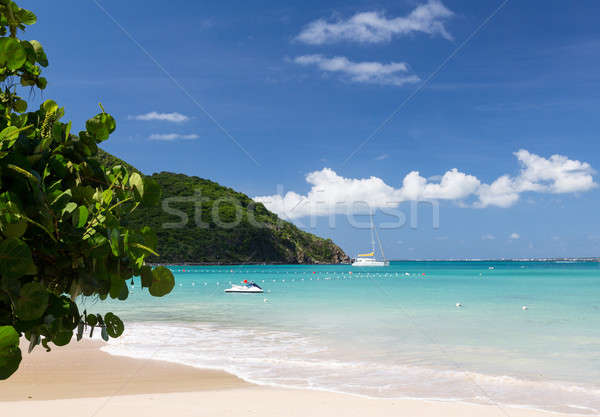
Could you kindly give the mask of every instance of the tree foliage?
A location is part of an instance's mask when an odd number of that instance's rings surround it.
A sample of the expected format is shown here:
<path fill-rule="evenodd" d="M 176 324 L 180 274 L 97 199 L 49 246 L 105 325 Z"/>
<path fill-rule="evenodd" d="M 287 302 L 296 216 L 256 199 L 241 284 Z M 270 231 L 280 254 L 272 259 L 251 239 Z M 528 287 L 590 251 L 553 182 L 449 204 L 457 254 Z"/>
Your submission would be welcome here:
<path fill-rule="evenodd" d="M 144 263 L 149 253 L 156 256 L 157 236 L 148 226 L 124 227 L 121 219 L 139 207 L 158 205 L 160 190 L 156 183 L 123 165 L 115 165 L 107 168 L 97 161 L 98 144 L 106 140 L 116 127 L 115 119 L 104 111 L 86 121 L 85 128 L 76 135 L 71 133 L 71 123 L 61 122 L 65 110 L 52 100 L 47 100 L 35 111 L 27 112 L 27 102 L 17 94 L 22 87 L 45 89 L 47 83 L 40 70 L 49 64 L 41 43 L 18 39 L 16 34 L 37 21 L 35 14 L 18 6 L 11 0 L 0 0 L 0 153 L 0 379 L 8 378 L 17 368 L 21 360 L 19 339 L 24 336 L 29 342 L 29 351 L 40 343 L 49 351 L 51 343 L 62 347 L 70 342 L 74 334 L 79 341 L 86 327 L 99 327 L 103 338 L 118 337 L 123 333 L 123 322 L 113 313 L 102 315 L 80 312 L 74 300 L 80 295 L 88 297 L 127 299 L 128 293 L 126 281 L 135 276 L 143 277 L 142 284 L 154 296 L 162 296 L 170 292 L 174 285 L 173 275 L 164 267 L 152 269 Z"/>

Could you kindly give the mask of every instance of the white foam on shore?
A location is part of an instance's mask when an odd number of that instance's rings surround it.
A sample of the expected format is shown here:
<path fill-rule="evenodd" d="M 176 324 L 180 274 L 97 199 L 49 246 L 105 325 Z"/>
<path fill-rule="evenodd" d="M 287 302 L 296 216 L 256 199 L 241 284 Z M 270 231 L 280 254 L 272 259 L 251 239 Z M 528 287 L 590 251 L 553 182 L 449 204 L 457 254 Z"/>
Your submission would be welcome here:
<path fill-rule="evenodd" d="M 531 381 L 510 376 L 496 376 L 461 370 L 438 369 L 394 362 L 394 358 L 384 357 L 379 361 L 362 359 L 357 351 L 355 358 L 341 357 L 338 352 L 316 339 L 291 332 L 233 328 L 204 323 L 153 323 L 128 323 L 126 334 L 101 348 L 108 353 L 136 358 L 163 360 L 201 368 L 224 370 L 250 382 L 265 385 L 332 391 L 376 398 L 409 398 L 447 400 L 496 405 L 500 404 L 585 415 L 600 415 L 600 389 L 556 381 L 541 380 Z"/>

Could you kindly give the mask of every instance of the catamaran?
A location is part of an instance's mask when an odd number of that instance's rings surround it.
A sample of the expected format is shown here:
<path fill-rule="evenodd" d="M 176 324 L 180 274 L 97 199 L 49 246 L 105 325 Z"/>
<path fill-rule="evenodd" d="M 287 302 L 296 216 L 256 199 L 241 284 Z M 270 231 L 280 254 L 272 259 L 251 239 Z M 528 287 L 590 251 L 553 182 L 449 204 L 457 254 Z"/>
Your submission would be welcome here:
<path fill-rule="evenodd" d="M 370 253 L 358 254 L 357 257 L 352 264 L 352 266 L 361 267 L 380 267 L 389 266 L 389 261 L 385 260 L 385 256 L 377 230 L 374 225 L 373 220 L 371 214 L 371 237 L 372 249 Z M 383 257 L 383 261 L 377 260 L 375 256 L 375 234 L 377 237 L 379 247 Z"/>

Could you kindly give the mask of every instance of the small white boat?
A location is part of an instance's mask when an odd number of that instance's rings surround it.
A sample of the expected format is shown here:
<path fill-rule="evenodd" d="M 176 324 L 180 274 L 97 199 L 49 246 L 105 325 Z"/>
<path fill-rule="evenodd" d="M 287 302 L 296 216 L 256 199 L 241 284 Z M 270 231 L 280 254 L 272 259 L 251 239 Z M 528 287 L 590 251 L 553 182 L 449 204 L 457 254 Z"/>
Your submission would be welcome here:
<path fill-rule="evenodd" d="M 371 234 L 372 252 L 363 254 L 358 254 L 356 259 L 352 262 L 352 266 L 357 267 L 382 267 L 389 266 L 389 261 L 385 261 L 385 256 L 383 252 L 383 248 L 377 230 L 374 225 L 373 220 L 371 214 Z M 379 245 L 380 250 L 384 258 L 384 261 L 379 261 L 375 256 L 375 234 L 376 234 Z"/>
<path fill-rule="evenodd" d="M 378 261 L 374 256 L 374 254 L 359 254 L 358 256 L 352 264 L 352 266 L 359 267 L 378 267 L 389 266 L 389 261 Z"/>
<path fill-rule="evenodd" d="M 233 284 L 231 288 L 223 290 L 225 291 L 223 292 L 230 293 L 262 293 L 264 292 L 262 288 L 255 283 L 253 282 L 246 282 L 242 285 L 239 285 Z"/>

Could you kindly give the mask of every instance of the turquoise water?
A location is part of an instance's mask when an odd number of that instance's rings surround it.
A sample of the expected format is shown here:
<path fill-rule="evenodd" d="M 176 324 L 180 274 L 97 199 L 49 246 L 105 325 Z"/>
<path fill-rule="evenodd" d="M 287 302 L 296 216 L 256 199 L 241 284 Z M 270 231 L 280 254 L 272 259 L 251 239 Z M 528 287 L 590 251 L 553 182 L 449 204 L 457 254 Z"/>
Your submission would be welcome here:
<path fill-rule="evenodd" d="M 159 300 L 134 286 L 128 302 L 83 303 L 89 310 L 118 312 L 126 323 L 126 334 L 103 349 L 114 354 L 169 360 L 194 366 L 223 369 L 255 383 L 330 390 L 374 397 L 399 398 L 431 398 L 493 404 L 497 406 L 514 405 L 589 415 L 600 414 L 600 263 L 500 262 L 475 262 L 395 262 L 385 268 L 358 268 L 345 265 L 327 266 L 271 266 L 173 267 L 177 283 L 173 293 Z M 222 290 L 245 279 L 255 281 L 264 288 L 265 294 L 225 294 Z"/>

